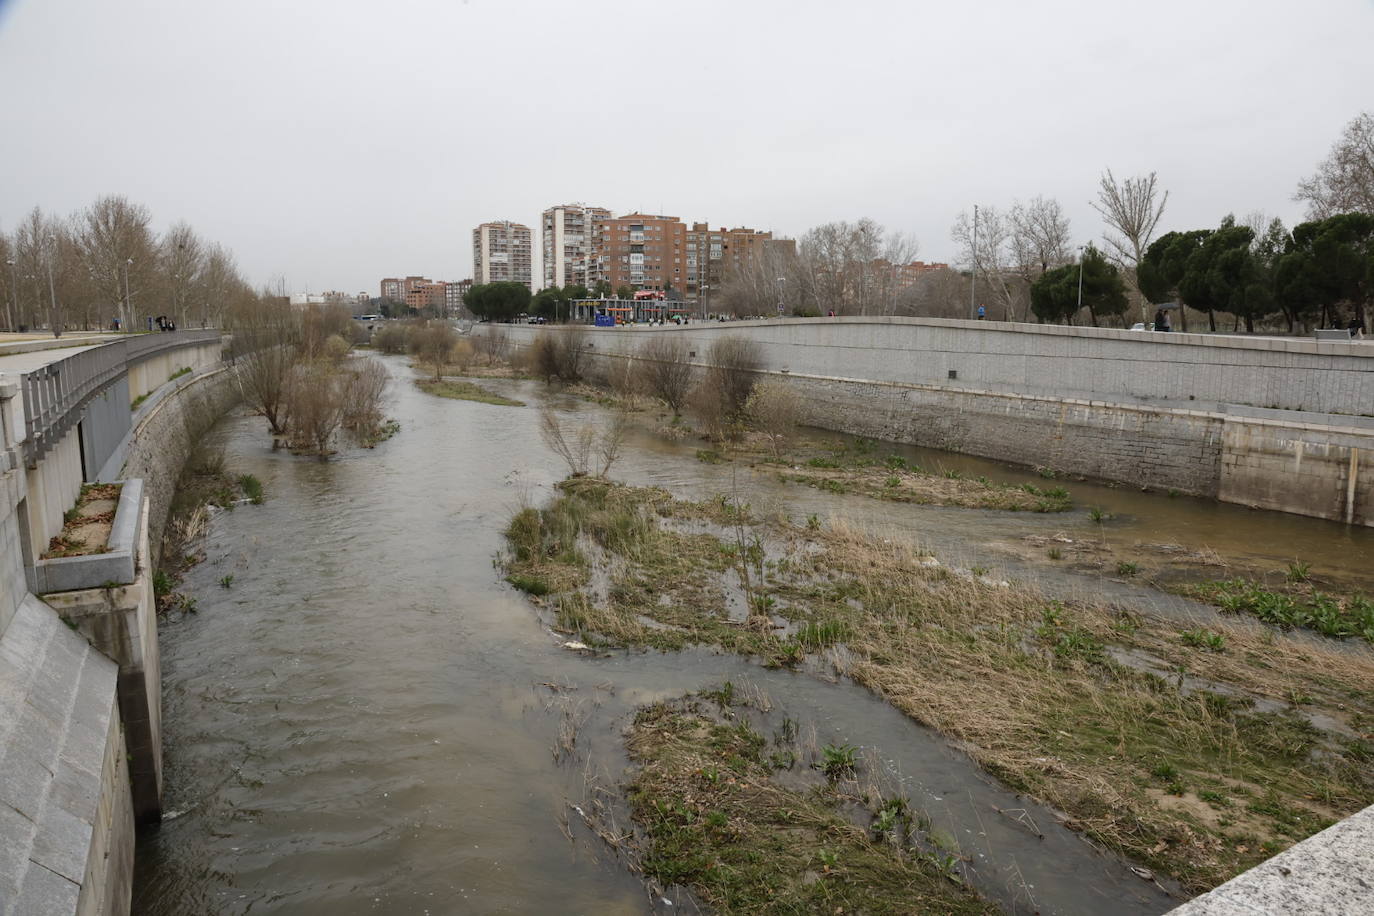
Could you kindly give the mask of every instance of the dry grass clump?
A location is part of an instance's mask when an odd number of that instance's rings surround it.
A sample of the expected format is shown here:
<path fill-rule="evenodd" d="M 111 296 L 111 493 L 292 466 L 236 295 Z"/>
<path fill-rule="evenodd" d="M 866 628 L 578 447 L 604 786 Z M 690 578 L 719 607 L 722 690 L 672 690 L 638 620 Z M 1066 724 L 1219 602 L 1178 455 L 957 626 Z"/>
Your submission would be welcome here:
<path fill-rule="evenodd" d="M 941 565 L 899 539 L 876 538 L 840 523 L 801 527 L 751 518 L 730 502 L 679 504 L 662 493 L 588 481 L 563 491 L 515 557 L 514 572 L 585 542 L 599 551 L 566 559 L 577 575 L 545 583 L 560 626 L 592 642 L 672 648 L 693 643 L 714 644 L 784 666 L 843 645 L 846 672 L 911 716 L 956 740 L 994 776 L 1068 814 L 1071 824 L 1107 846 L 1174 876 L 1192 891 L 1212 886 L 1374 801 L 1374 656 L 1242 628 L 1226 629 L 1219 649 L 1186 642 L 1178 625 L 1087 604 L 1054 601 L 1036 590 Z M 748 617 L 732 618 L 724 610 L 730 589 L 744 589 Z M 1313 727 L 1318 713 L 1347 723 L 1333 732 Z M 1155 658 L 1157 670 L 1127 663 L 1127 652 Z M 603 593 L 592 586 L 592 569 L 610 571 Z M 1205 672 L 1206 680 L 1173 676 L 1188 671 Z"/>

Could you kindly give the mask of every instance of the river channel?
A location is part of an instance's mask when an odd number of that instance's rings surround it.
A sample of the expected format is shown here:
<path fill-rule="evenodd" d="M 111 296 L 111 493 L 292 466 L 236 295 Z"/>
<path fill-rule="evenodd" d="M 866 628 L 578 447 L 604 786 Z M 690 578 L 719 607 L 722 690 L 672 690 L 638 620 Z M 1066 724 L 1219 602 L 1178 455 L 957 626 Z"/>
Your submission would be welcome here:
<path fill-rule="evenodd" d="M 203 546 L 207 560 L 189 571 L 182 590 L 196 600 L 196 614 L 173 613 L 161 621 L 166 815 L 139 843 L 134 908 L 135 913 L 597 913 L 692 912 L 691 899 L 670 890 L 671 904 L 656 896 L 568 812 L 584 795 L 590 773 L 613 787 L 625 764 L 618 736 L 639 704 L 731 681 L 756 685 L 794 720 L 814 724 L 822 739 L 870 748 L 934 821 L 958 837 L 974 885 L 1012 913 L 1160 913 L 1179 902 L 1038 812 L 1042 841 L 994 811 L 1032 807 L 978 773 L 959 752 L 853 685 L 805 673 L 771 672 L 740 658 L 706 651 L 670 654 L 632 652 L 592 659 L 567 651 L 493 565 L 506 522 L 521 503 L 543 501 L 566 470 L 540 440 L 536 410 L 433 398 L 412 388 L 404 362 L 390 358 L 399 435 L 372 450 L 350 450 L 325 463 L 274 452 L 260 419 L 234 415 L 217 428 L 231 471 L 260 477 L 268 500 L 214 516 Z M 1057 517 L 887 504 L 776 483 L 770 475 L 697 462 L 695 441 L 675 442 L 640 429 L 611 476 L 697 498 L 733 489 L 762 509 L 851 516 L 860 523 L 913 533 L 956 564 L 997 556 L 998 570 L 1036 576 L 1057 590 L 1113 589 L 1119 598 L 1194 612 L 1187 603 L 1134 586 L 1027 568 L 988 550 L 990 541 L 1030 533 L 1091 529 L 1083 511 Z M 1138 538 L 1193 544 L 1278 561 L 1300 544 L 1316 569 L 1374 553 L 1372 534 L 1329 523 L 1120 489 L 1070 484 L 1076 503 L 1104 505 Z M 583 722 L 576 759 L 555 760 L 561 718 L 550 685 L 578 699 Z M 1011 480 L 1033 480 L 1027 472 L 960 456 L 902 450 L 914 459 Z M 494 386 L 534 404 L 545 395 L 535 382 Z M 597 419 L 603 409 L 555 395 L 559 409 Z"/>

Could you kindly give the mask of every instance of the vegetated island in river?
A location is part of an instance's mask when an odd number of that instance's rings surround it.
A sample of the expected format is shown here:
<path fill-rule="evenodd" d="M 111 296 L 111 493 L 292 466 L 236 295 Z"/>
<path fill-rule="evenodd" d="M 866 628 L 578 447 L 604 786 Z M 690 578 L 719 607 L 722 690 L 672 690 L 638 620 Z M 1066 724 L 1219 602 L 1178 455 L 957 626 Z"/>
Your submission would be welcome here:
<path fill-rule="evenodd" d="M 525 406 L 524 402 L 499 395 L 471 382 L 448 379 L 416 379 L 415 383 L 418 388 L 428 394 L 453 399 L 473 401 L 492 405 L 521 407 Z"/>
<path fill-rule="evenodd" d="M 977 763 L 1003 783 L 1065 813 L 1072 828 L 1198 892 L 1222 882 L 1374 801 L 1374 657 L 1360 647 L 1293 637 L 1249 623 L 1222 619 L 1194 628 L 1093 603 L 1054 601 L 1030 586 L 991 579 L 983 571 L 954 569 L 898 538 L 877 538 L 838 522 L 761 519 L 733 498 L 684 503 L 662 489 L 634 488 L 583 476 L 563 481 L 549 506 L 523 508 L 508 525 L 507 577 L 547 609 L 552 627 L 594 647 L 642 647 L 669 650 L 704 644 L 755 657 L 768 666 L 792 666 L 818 655 L 913 718 L 958 742 Z M 651 878 L 688 883 L 711 900 L 718 890 L 688 859 L 689 843 L 674 848 L 652 829 L 643 861 Z M 636 807 L 642 825 L 654 827 L 644 802 L 657 790 L 645 783 Z M 652 733 L 632 736 L 637 757 L 651 759 Z M 777 882 L 804 882 L 806 874 L 777 875 Z M 777 870 L 799 867 L 790 858 L 775 859 Z M 714 728 L 688 720 L 681 729 Z"/>

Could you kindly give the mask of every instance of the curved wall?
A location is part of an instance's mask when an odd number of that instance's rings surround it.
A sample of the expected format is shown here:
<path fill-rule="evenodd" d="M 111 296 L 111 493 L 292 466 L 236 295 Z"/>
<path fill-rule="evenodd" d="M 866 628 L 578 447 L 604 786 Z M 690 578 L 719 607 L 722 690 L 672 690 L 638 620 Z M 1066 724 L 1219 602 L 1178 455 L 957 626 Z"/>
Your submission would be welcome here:
<path fill-rule="evenodd" d="M 687 341 L 695 364 L 705 365 L 710 344 L 726 336 L 743 336 L 759 344 L 765 373 L 788 379 L 805 398 L 807 422 L 823 428 L 979 455 L 1067 472 L 1359 524 L 1374 524 L 1374 419 L 1361 414 L 1374 410 L 1374 343 L 1155 333 L 950 320 L 852 318 L 735 322 L 697 322 L 687 326 L 588 328 L 586 342 L 594 365 L 637 356 L 644 342 L 666 334 Z M 562 333 L 562 328 L 478 325 L 473 333 L 506 332 L 515 347 L 527 346 L 538 333 Z"/>

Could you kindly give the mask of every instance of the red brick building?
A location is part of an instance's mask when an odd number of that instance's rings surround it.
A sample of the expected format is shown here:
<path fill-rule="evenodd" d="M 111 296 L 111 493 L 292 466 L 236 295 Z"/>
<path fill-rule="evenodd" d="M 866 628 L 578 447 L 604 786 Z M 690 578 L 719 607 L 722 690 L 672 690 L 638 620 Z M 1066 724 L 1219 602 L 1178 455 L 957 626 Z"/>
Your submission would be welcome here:
<path fill-rule="evenodd" d="M 686 226 L 678 217 L 634 213 L 621 217 L 598 220 L 595 224 L 591 246 L 591 284 L 604 279 L 614 288 L 628 286 L 635 290 L 684 291 L 686 286 Z"/>

